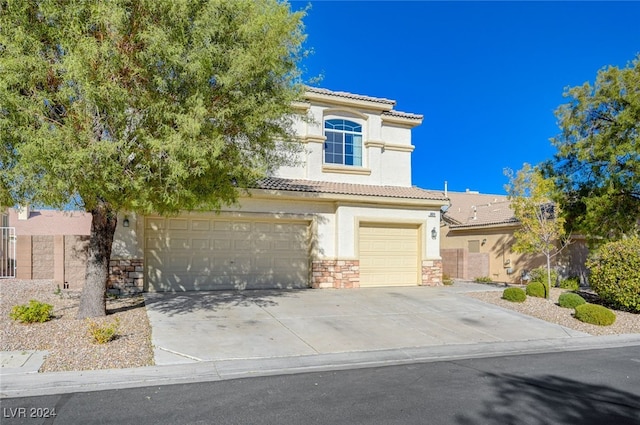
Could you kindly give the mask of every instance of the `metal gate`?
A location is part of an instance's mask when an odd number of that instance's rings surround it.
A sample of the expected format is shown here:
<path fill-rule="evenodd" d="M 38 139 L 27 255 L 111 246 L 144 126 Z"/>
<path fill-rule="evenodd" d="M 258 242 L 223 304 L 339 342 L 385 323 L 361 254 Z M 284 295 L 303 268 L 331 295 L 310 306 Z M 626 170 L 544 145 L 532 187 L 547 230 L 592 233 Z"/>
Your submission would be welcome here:
<path fill-rule="evenodd" d="M 16 278 L 16 242 L 15 227 L 0 227 L 0 278 Z"/>

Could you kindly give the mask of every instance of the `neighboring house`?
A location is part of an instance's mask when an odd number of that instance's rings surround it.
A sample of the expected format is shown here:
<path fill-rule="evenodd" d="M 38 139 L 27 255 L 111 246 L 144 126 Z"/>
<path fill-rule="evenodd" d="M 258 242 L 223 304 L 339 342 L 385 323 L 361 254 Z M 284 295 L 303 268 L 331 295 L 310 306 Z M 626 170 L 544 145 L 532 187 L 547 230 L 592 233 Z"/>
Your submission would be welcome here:
<path fill-rule="evenodd" d="M 112 254 L 112 285 L 126 292 L 144 291 L 173 291 L 254 288 L 351 288 L 371 286 L 412 285 L 436 285 L 441 282 L 440 231 L 440 208 L 449 203 L 442 192 L 424 190 L 413 186 L 411 180 L 412 128 L 421 124 L 423 116 L 394 110 L 395 101 L 390 100 L 308 87 L 305 102 L 296 105 L 313 120 L 300 120 L 297 124 L 298 137 L 304 147 L 299 166 L 282 168 L 250 190 L 251 197 L 242 197 L 239 208 L 225 208 L 221 213 L 193 211 L 174 217 L 123 215 L 119 218 Z"/>
<path fill-rule="evenodd" d="M 445 192 L 450 200 L 450 204 L 442 215 L 441 240 L 441 253 L 443 260 L 443 272 L 450 277 L 471 280 L 481 277 L 488 277 L 497 282 L 523 283 L 523 278 L 532 269 L 546 265 L 546 258 L 540 254 L 522 254 L 514 252 L 512 247 L 515 242 L 514 233 L 520 226 L 520 222 L 515 218 L 508 199 L 505 195 L 482 194 L 468 190 L 464 192 Z M 553 265 L 563 277 L 577 276 L 584 280 L 585 270 L 584 265 L 587 254 L 586 246 L 582 238 L 573 238 L 572 243 L 553 261 Z"/>

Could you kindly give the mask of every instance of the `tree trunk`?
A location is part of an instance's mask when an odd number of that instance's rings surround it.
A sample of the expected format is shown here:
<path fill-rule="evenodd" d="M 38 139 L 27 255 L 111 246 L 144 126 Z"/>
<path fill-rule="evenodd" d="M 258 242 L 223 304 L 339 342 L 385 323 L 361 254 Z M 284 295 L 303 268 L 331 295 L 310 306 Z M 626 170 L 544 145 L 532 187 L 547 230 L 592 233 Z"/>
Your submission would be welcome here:
<path fill-rule="evenodd" d="M 79 319 L 90 317 L 106 316 L 106 304 L 105 295 L 109 272 L 109 267 L 112 245 L 117 222 L 117 214 L 108 203 L 101 202 L 91 211 L 92 219 L 84 286 L 81 296 L 78 314 Z"/>
<path fill-rule="evenodd" d="M 551 283 L 551 269 L 550 254 L 546 254 L 547 266 L 547 284 L 548 282 L 546 293 L 546 299 L 548 300 L 550 299 Z"/>

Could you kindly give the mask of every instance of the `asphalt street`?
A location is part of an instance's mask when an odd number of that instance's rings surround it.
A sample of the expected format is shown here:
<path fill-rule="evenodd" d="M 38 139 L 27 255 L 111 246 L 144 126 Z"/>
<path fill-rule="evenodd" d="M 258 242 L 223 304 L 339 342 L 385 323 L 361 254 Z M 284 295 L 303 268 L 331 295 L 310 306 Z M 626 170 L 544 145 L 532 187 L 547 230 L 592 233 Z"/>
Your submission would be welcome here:
<path fill-rule="evenodd" d="M 5 399 L 0 400 L 2 424 L 227 424 L 532 424 L 617 424 L 640 424 L 640 346 L 621 348 L 454 360 L 371 368 L 258 377 L 231 380 Z"/>

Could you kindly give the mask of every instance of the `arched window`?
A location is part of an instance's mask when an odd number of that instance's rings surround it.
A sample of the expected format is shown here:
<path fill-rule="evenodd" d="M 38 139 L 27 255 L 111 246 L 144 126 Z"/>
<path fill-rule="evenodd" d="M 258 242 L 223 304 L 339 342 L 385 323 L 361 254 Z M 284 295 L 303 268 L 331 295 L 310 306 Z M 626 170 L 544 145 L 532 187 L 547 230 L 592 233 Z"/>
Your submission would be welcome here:
<path fill-rule="evenodd" d="M 325 132 L 326 140 L 324 144 L 324 162 L 327 164 L 335 164 L 355 166 L 362 166 L 362 126 L 354 122 L 342 119 L 330 119 L 325 121 Z"/>

